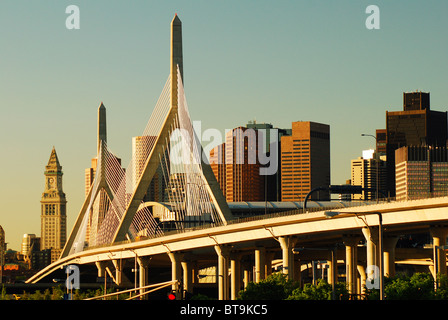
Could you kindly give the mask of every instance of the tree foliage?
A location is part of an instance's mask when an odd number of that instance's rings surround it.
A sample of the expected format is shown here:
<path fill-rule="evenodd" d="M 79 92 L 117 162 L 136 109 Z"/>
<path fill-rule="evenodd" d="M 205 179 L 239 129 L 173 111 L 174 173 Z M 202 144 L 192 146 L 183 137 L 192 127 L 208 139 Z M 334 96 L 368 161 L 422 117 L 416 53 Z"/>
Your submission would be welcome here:
<path fill-rule="evenodd" d="M 281 273 L 274 273 L 258 283 L 250 282 L 244 291 L 240 291 L 239 296 L 240 300 L 286 300 L 289 296 L 299 285 L 298 283 L 287 279 L 287 276 Z"/>
<path fill-rule="evenodd" d="M 305 284 L 302 288 L 298 288 L 294 290 L 287 300 L 331 300 L 333 297 L 333 290 L 332 285 L 327 283 L 325 280 L 319 279 L 317 285 L 313 285 L 309 283 Z M 335 299 L 339 299 L 342 297 L 346 297 L 348 293 L 345 283 L 335 283 L 335 293 L 334 295 Z"/>
<path fill-rule="evenodd" d="M 427 300 L 435 298 L 434 283 L 432 276 L 428 273 L 416 273 L 409 277 L 399 275 L 387 280 L 384 293 L 387 300 Z"/>
<path fill-rule="evenodd" d="M 301 288 L 298 283 L 287 279 L 287 277 L 281 273 L 276 273 L 257 283 L 251 282 L 244 290 L 239 293 L 240 300 L 331 300 L 333 296 L 332 293 L 332 286 L 324 280 L 320 279 L 316 285 L 308 283 Z M 390 300 L 421 300 L 448 299 L 448 277 L 445 275 L 438 275 L 438 287 L 435 291 L 434 280 L 430 273 L 416 273 L 411 276 L 399 275 L 391 278 L 385 277 L 385 299 Z M 349 299 L 348 291 L 345 283 L 335 283 L 335 292 L 334 297 L 337 299 Z M 371 300 L 379 299 L 379 290 L 372 289 L 366 290 L 365 298 Z"/>
<path fill-rule="evenodd" d="M 331 300 L 332 296 L 332 286 L 323 280 L 319 280 L 318 285 L 305 284 L 303 288 L 300 288 L 300 283 L 287 279 L 287 276 L 281 273 L 274 273 L 258 283 L 250 282 L 244 291 L 240 291 L 239 296 L 240 300 Z M 336 285 L 336 296 L 347 293 L 344 282 Z"/>

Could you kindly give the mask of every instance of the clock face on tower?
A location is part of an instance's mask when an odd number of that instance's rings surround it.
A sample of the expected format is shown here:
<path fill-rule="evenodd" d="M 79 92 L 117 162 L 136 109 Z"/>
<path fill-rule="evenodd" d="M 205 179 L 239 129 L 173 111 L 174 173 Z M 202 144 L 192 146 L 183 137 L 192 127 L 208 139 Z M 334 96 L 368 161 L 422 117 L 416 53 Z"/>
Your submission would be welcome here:
<path fill-rule="evenodd" d="M 48 178 L 47 183 L 48 189 L 50 189 L 54 188 L 54 179 L 52 178 Z"/>

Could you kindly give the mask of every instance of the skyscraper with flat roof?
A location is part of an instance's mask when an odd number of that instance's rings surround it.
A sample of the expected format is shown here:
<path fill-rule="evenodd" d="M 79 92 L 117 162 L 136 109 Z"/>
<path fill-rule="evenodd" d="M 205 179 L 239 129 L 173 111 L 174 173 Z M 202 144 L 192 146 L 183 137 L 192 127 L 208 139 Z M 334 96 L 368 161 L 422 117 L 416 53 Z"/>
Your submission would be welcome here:
<path fill-rule="evenodd" d="M 380 156 L 385 156 L 386 154 L 387 137 L 387 133 L 386 129 L 377 129 L 376 132 L 376 153 Z"/>
<path fill-rule="evenodd" d="M 219 145 L 210 151 L 210 165 L 222 191 L 227 201 L 281 201 L 280 160 L 280 138 L 284 135 L 290 134 L 291 129 L 284 129 L 274 128 L 272 124 L 266 123 L 257 123 L 254 121 L 249 123 L 244 127 L 238 127 L 226 133 L 226 142 Z M 266 172 L 261 171 L 267 168 Z M 260 157 L 263 158 L 260 162 Z"/>
<path fill-rule="evenodd" d="M 330 125 L 307 121 L 298 121 L 292 123 L 292 135 L 281 137 L 281 183 L 282 201 L 303 201 L 307 194 L 314 188 L 323 186 L 328 187 L 330 184 Z M 311 195 L 311 199 L 315 199 L 324 200 L 329 199 L 329 194 L 325 190 Z"/>
<path fill-rule="evenodd" d="M 395 151 L 396 171 L 396 196 L 397 200 L 407 200 L 435 196 L 446 196 L 448 193 L 448 151 L 446 147 L 418 146 L 409 146 L 400 148 Z"/>
<path fill-rule="evenodd" d="M 363 152 L 363 156 L 356 159 L 351 160 L 351 185 L 360 186 L 364 189 L 361 194 L 354 194 L 350 197 L 353 199 L 372 200 L 376 199 L 376 191 L 378 186 L 379 196 L 377 197 L 382 198 L 381 190 L 383 192 L 386 187 L 386 170 L 385 161 L 379 158 L 373 150 L 367 150 L 372 152 L 371 153 Z"/>
<path fill-rule="evenodd" d="M 403 93 L 403 111 L 386 112 L 386 138 L 387 172 L 388 190 L 391 196 L 395 196 L 395 150 L 405 146 L 447 146 L 447 112 L 434 111 L 430 110 L 429 93 L 419 92 Z"/>
<path fill-rule="evenodd" d="M 416 91 L 414 92 L 404 92 L 403 95 L 403 111 L 419 110 L 423 110 L 430 109 L 430 94 L 426 92 Z"/>
<path fill-rule="evenodd" d="M 265 190 L 267 201 L 281 201 L 281 150 L 281 137 L 287 135 L 291 135 L 291 129 L 275 128 L 271 123 L 259 123 L 255 121 L 250 121 L 245 125 L 249 129 L 254 129 L 259 131 L 257 136 L 261 137 L 262 143 L 258 140 L 259 145 L 258 148 L 262 148 L 261 152 L 269 155 L 271 162 L 276 161 L 276 168 L 275 173 L 264 176 Z M 268 165 L 273 165 L 273 163 L 269 163 Z"/>
<path fill-rule="evenodd" d="M 264 190 L 264 177 L 260 175 L 260 164 L 258 160 L 258 135 L 257 130 L 249 129 L 242 127 L 238 127 L 226 133 L 225 157 L 226 163 L 226 190 L 225 192 L 227 201 L 233 202 L 242 201 L 262 201 L 265 199 Z"/>

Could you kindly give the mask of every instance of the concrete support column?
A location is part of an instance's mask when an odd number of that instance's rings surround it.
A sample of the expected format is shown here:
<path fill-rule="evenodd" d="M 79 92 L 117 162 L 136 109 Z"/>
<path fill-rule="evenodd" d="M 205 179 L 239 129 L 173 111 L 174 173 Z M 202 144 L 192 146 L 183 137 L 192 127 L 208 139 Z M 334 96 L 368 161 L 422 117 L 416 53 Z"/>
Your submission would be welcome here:
<path fill-rule="evenodd" d="M 95 264 L 98 270 L 98 275 L 96 276 L 100 277 L 104 277 L 105 276 L 105 272 L 106 264 L 104 261 L 99 261 L 95 262 Z"/>
<path fill-rule="evenodd" d="M 384 261 L 384 276 L 391 277 L 395 276 L 395 250 L 398 239 L 398 237 L 396 236 L 389 236 L 383 238 L 383 247 L 384 255 L 383 253 Z"/>
<path fill-rule="evenodd" d="M 446 240 L 448 233 L 448 228 L 445 226 L 431 226 L 430 231 L 431 235 L 433 238 L 434 257 L 435 263 L 434 262 L 435 267 L 435 271 L 436 277 L 438 273 L 446 275 L 447 273 L 446 260 L 446 256 L 445 249 L 436 247 L 446 246 Z"/>
<path fill-rule="evenodd" d="M 181 264 L 183 271 L 183 288 L 186 293 L 192 294 L 193 292 L 193 274 L 192 265 L 191 261 L 182 261 Z"/>
<path fill-rule="evenodd" d="M 113 259 L 112 262 L 114 266 L 115 270 L 115 279 L 114 279 L 116 284 L 119 285 L 122 283 L 122 260 L 120 259 L 121 260 Z"/>
<path fill-rule="evenodd" d="M 255 277 L 254 282 L 257 283 L 266 278 L 266 251 L 264 247 L 258 247 L 255 251 Z"/>
<path fill-rule="evenodd" d="M 375 271 L 373 267 L 379 268 L 379 255 L 377 254 L 378 240 L 378 227 L 364 227 L 362 230 L 364 236 L 366 240 L 366 249 L 367 267 L 369 271 L 366 275 L 367 278 L 372 279 L 375 277 L 371 274 Z"/>
<path fill-rule="evenodd" d="M 346 283 L 350 294 L 357 294 L 358 274 L 357 265 L 358 267 L 357 260 L 357 246 L 359 242 L 360 238 L 357 236 L 348 235 L 343 237 L 343 241 L 345 246 L 346 256 L 345 260 L 346 264 Z"/>
<path fill-rule="evenodd" d="M 266 276 L 270 276 L 272 273 L 272 262 L 275 256 L 275 252 L 266 252 Z"/>
<path fill-rule="evenodd" d="M 250 270 L 246 269 L 244 269 L 243 277 L 244 287 L 245 289 L 247 286 L 250 282 Z"/>
<path fill-rule="evenodd" d="M 290 280 L 294 280 L 294 256 L 292 250 L 295 245 L 296 241 L 296 239 L 290 236 L 280 236 L 279 239 L 282 251 L 283 263 L 283 273 L 286 274 L 288 279 Z"/>
<path fill-rule="evenodd" d="M 180 285 L 182 282 L 182 268 L 181 263 L 183 256 L 183 254 L 178 252 L 169 252 L 168 255 L 171 261 L 172 265 L 172 280 L 177 282 L 172 285 L 172 290 L 178 292 L 179 294 L 180 289 Z"/>
<path fill-rule="evenodd" d="M 366 280 L 366 276 L 365 267 L 362 265 L 358 265 L 357 267 L 359 274 L 358 288 L 358 292 L 360 292 L 360 294 L 364 294 L 365 292 L 365 285 L 364 287 Z"/>
<path fill-rule="evenodd" d="M 241 287 L 241 255 L 239 254 L 233 253 L 235 254 L 231 254 L 230 259 L 231 277 L 230 282 L 231 292 L 230 299 L 232 300 L 236 300 Z"/>
<path fill-rule="evenodd" d="M 192 262 L 192 284 L 193 288 L 199 281 L 198 280 L 199 275 L 198 272 L 198 263 L 199 262 L 196 261 Z"/>
<path fill-rule="evenodd" d="M 327 273 L 328 277 L 328 283 L 331 284 L 336 284 L 337 282 L 338 277 L 337 258 L 337 251 L 335 247 L 334 249 L 330 251 L 329 255 L 330 255 L 329 259 L 327 261 L 328 265 L 328 269 Z"/>
<path fill-rule="evenodd" d="M 229 260 L 230 252 L 232 248 L 231 246 L 224 246 L 216 245 L 214 248 L 218 255 L 218 292 L 219 300 L 229 300 L 229 278 L 228 274 L 229 264 Z"/>
<path fill-rule="evenodd" d="M 147 256 L 143 257 L 137 257 L 137 262 L 139 266 L 139 287 L 143 287 L 147 285 L 148 285 L 148 268 L 151 257 Z M 148 295 L 144 295 L 140 297 L 142 300 L 146 300 Z M 140 289 L 140 294 L 143 294 L 146 290 L 144 289 Z"/>
<path fill-rule="evenodd" d="M 295 270 L 294 275 L 294 280 L 300 283 L 300 287 L 301 286 L 302 274 L 302 264 L 300 259 L 296 259 L 294 263 L 295 268 L 293 269 Z"/>
<path fill-rule="evenodd" d="M 328 267 L 326 271 L 325 270 L 324 268 L 322 271 L 322 273 L 325 274 L 325 271 L 327 275 L 327 280 L 328 284 L 332 284 L 338 282 L 333 279 L 335 278 L 333 272 L 334 269 L 337 269 L 337 267 L 335 268 L 334 264 L 333 266 L 333 262 L 330 258 L 327 262 Z M 324 267 L 323 265 L 322 268 Z"/>
<path fill-rule="evenodd" d="M 243 264 L 243 287 L 246 288 L 248 284 L 252 281 L 251 276 L 252 264 L 248 261 L 244 261 Z"/>

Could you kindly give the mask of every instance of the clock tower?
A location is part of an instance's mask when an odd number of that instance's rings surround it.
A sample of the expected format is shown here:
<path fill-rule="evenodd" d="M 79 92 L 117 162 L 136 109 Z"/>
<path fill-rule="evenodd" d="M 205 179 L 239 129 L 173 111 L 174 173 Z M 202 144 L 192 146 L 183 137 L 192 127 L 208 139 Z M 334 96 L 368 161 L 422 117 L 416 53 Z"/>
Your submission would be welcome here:
<path fill-rule="evenodd" d="M 51 262 L 57 261 L 66 242 L 66 198 L 62 186 L 62 167 L 59 162 L 54 146 L 44 173 L 45 179 L 45 188 L 41 200 L 41 250 L 51 249 Z"/>

